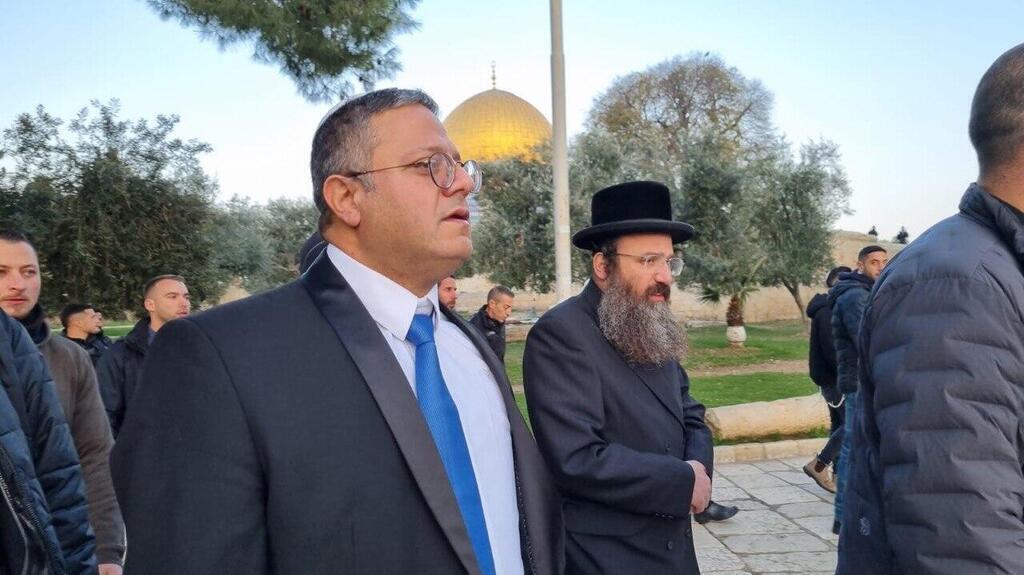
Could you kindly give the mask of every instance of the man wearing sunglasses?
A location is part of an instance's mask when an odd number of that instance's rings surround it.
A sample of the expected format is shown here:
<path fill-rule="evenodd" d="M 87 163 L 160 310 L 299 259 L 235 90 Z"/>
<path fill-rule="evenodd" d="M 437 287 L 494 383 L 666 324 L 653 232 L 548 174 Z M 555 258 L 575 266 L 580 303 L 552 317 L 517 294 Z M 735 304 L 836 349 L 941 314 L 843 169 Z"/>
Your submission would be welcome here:
<path fill-rule="evenodd" d="M 437 301 L 437 284 L 461 265 L 471 253 L 467 196 L 481 189 L 481 174 L 475 162 L 462 160 L 438 119 L 436 103 L 420 91 L 388 89 L 363 95 L 331 111 L 318 127 L 312 144 L 311 173 L 324 248 L 298 280 L 278 289 L 166 325 L 147 359 L 146 377 L 114 451 L 114 470 L 133 547 L 126 565 L 127 574 L 234 573 L 351 573 L 441 575 L 555 575 L 561 571 L 563 538 L 557 494 L 535 443 L 516 405 L 502 367 L 478 332 Z"/>
<path fill-rule="evenodd" d="M 690 238 L 694 230 L 689 224 L 672 221 L 669 188 L 654 182 L 631 182 L 600 190 L 592 199 L 592 226 L 574 234 L 573 244 L 592 253 L 592 275 L 583 292 L 548 311 L 529 333 L 524 356 L 524 379 L 530 417 L 542 451 L 553 471 L 563 498 L 566 529 L 567 574 L 610 574 L 681 575 L 698 573 L 689 516 L 707 508 L 711 494 L 712 436 L 704 422 L 704 407 L 690 396 L 688 379 L 679 361 L 685 349 L 684 333 L 670 310 L 671 282 L 682 270 L 683 262 L 672 247 Z"/>

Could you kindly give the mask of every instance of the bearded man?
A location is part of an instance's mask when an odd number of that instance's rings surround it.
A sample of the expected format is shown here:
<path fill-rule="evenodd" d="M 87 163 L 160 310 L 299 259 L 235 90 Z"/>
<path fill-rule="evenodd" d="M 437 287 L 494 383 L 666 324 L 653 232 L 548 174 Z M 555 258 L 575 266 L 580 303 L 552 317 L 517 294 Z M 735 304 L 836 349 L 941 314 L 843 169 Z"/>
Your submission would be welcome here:
<path fill-rule="evenodd" d="M 554 307 L 543 316 L 528 335 L 524 359 L 525 390 L 533 430 L 562 495 L 566 530 L 567 574 L 641 573 L 682 575 L 699 573 L 692 537 L 690 514 L 703 512 L 710 500 L 713 456 L 712 437 L 704 422 L 704 407 L 690 396 L 687 376 L 679 361 L 686 348 L 685 335 L 670 310 L 671 282 L 684 266 L 672 247 L 694 235 L 690 224 L 672 221 L 669 188 L 654 182 L 630 182 L 600 190 L 592 199 L 592 226 L 573 235 L 573 244 L 592 253 L 592 275 L 582 293 Z"/>

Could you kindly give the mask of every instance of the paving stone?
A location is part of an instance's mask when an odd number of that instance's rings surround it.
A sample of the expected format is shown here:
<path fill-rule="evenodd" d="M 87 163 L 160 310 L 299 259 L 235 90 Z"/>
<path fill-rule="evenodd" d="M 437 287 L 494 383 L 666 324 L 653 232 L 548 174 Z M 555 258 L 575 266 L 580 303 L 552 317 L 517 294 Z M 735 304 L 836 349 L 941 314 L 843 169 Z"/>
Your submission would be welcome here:
<path fill-rule="evenodd" d="M 762 534 L 792 532 L 802 532 L 801 528 L 781 515 L 771 510 L 762 510 L 760 511 L 748 511 L 738 515 L 729 520 L 718 522 L 711 522 L 706 525 L 707 530 L 717 536 L 721 536 L 745 534 Z"/>
<path fill-rule="evenodd" d="M 745 490 L 778 487 L 784 487 L 789 485 L 787 482 L 768 473 L 763 472 L 759 475 L 749 475 L 735 476 L 732 480 L 737 486 Z"/>
<path fill-rule="evenodd" d="M 785 481 L 788 483 L 797 485 L 812 484 L 816 484 L 814 480 L 805 473 L 801 471 L 797 472 L 789 471 L 777 471 L 770 474 Z"/>
<path fill-rule="evenodd" d="M 694 522 L 692 526 L 692 530 L 694 545 L 695 549 L 724 549 L 724 545 L 717 539 L 701 524 Z"/>
<path fill-rule="evenodd" d="M 746 475 L 758 475 L 764 472 L 751 464 L 741 463 L 727 463 L 715 467 L 714 471 L 731 479 L 737 476 Z"/>
<path fill-rule="evenodd" d="M 801 469 L 805 465 L 809 459 L 809 456 L 799 456 L 795 457 L 791 457 L 785 458 L 778 460 L 792 467 L 797 469 Z"/>
<path fill-rule="evenodd" d="M 790 471 L 793 469 L 781 461 L 775 460 L 765 460 L 767 461 L 753 462 L 751 464 L 764 471 Z"/>
<path fill-rule="evenodd" d="M 750 555 L 743 558 L 752 571 L 764 573 L 795 573 L 806 574 L 810 572 L 821 572 L 823 568 L 834 573 L 837 563 L 837 557 L 835 553 L 825 552 L 796 552 L 792 553 Z"/>
<path fill-rule="evenodd" d="M 770 506 L 799 502 L 820 501 L 820 498 L 813 493 L 797 486 L 786 486 L 784 487 L 774 487 L 759 489 L 750 489 L 746 491 L 754 497 L 762 501 Z"/>
<path fill-rule="evenodd" d="M 727 570 L 730 572 L 745 568 L 744 561 L 727 549 L 723 548 L 717 549 L 697 549 L 696 553 L 698 564 L 702 573 L 720 573 Z"/>
<path fill-rule="evenodd" d="M 781 505 L 775 510 L 789 518 L 799 518 L 817 516 L 826 516 L 831 519 L 833 517 L 834 509 L 833 505 L 820 501 L 796 503 Z"/>
<path fill-rule="evenodd" d="M 818 486 L 815 482 L 808 485 L 800 485 L 799 488 L 830 503 L 834 501 L 834 495 Z"/>
<path fill-rule="evenodd" d="M 767 509 L 767 506 L 762 503 L 762 502 L 751 499 L 737 499 L 735 500 L 727 500 L 717 501 L 719 504 L 729 506 L 736 506 L 740 511 L 759 510 Z"/>
<path fill-rule="evenodd" d="M 723 476 L 716 474 L 713 478 L 713 487 L 735 487 L 735 484 L 729 479 Z"/>
<path fill-rule="evenodd" d="M 822 538 L 833 543 L 838 543 L 838 535 L 832 533 L 832 527 L 834 520 L 833 515 L 827 516 L 816 516 L 797 518 L 793 520 L 801 526 Z"/>
<path fill-rule="evenodd" d="M 720 488 L 716 486 L 712 488 L 712 499 L 716 501 L 724 500 L 741 499 L 750 497 L 746 491 L 737 487 L 724 487 Z"/>
<path fill-rule="evenodd" d="M 738 553 L 750 554 L 755 553 L 788 553 L 810 551 L 829 551 L 830 547 L 822 540 L 812 535 L 805 533 L 778 533 L 776 534 L 734 535 L 722 537 L 722 541 L 729 550 Z"/>

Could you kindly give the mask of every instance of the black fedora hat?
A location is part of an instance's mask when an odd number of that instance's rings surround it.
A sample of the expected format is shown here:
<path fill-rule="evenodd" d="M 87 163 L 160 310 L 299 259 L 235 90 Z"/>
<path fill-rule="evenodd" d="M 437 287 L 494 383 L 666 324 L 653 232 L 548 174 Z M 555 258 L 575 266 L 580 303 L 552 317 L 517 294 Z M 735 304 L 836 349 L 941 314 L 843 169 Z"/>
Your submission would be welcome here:
<path fill-rule="evenodd" d="M 650 181 L 637 181 L 619 184 L 599 190 L 592 198 L 591 215 L 591 226 L 577 232 L 572 238 L 573 244 L 579 248 L 595 252 L 604 240 L 621 235 L 644 233 L 662 233 L 670 235 L 674 244 L 684 242 L 693 236 L 694 228 L 689 224 L 672 220 L 672 213 L 669 189 L 663 184 Z"/>

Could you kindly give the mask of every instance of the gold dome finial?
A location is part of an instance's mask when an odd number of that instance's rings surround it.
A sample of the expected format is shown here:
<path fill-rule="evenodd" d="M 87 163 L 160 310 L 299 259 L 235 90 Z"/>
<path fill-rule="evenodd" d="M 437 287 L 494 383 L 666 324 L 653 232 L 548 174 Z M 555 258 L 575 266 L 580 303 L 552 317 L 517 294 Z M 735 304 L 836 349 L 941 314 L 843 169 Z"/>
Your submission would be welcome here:
<path fill-rule="evenodd" d="M 491 63 L 491 73 L 492 89 L 496 89 L 496 62 L 492 60 Z"/>

